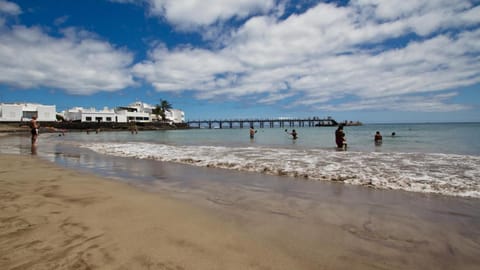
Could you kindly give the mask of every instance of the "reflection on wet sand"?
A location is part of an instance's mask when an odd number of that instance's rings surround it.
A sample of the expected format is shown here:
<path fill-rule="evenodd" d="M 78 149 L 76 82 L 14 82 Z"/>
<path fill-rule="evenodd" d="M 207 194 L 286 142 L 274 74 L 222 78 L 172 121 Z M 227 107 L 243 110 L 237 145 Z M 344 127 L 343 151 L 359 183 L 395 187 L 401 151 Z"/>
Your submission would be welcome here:
<path fill-rule="evenodd" d="M 71 158 L 67 155 L 57 156 L 56 162 L 68 166 L 79 162 L 97 173 L 120 178 L 145 190 L 175 197 L 215 211 L 217 215 L 237 224 L 254 237 L 271 243 L 305 262 L 306 269 L 318 269 L 314 266 L 327 263 L 335 269 L 348 269 L 353 264 L 358 269 L 382 268 L 387 269 L 423 269 L 447 267 L 452 269 L 469 268 L 480 262 L 480 214 L 477 210 L 480 205 L 480 200 L 428 195 L 405 192 L 381 190 L 345 185 L 338 183 L 323 183 L 298 180 L 286 177 L 280 177 L 218 169 L 193 167 L 171 163 L 102 156 L 83 150 L 79 157 Z M 66 148 L 58 152 L 69 152 Z"/>
<path fill-rule="evenodd" d="M 32 144 L 31 147 L 31 154 L 33 155 L 37 155 L 37 145 L 36 144 Z"/>

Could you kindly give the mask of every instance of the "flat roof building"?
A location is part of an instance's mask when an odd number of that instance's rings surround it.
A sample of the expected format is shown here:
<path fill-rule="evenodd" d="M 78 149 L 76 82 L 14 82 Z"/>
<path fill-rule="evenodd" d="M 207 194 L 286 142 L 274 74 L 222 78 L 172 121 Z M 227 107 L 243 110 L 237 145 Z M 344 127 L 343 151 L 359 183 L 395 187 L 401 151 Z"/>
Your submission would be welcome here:
<path fill-rule="evenodd" d="M 5 122 L 15 122 L 30 121 L 33 116 L 37 116 L 37 121 L 42 122 L 51 122 L 56 121 L 56 105 L 46 105 L 31 103 L 0 103 L 0 121 Z"/>

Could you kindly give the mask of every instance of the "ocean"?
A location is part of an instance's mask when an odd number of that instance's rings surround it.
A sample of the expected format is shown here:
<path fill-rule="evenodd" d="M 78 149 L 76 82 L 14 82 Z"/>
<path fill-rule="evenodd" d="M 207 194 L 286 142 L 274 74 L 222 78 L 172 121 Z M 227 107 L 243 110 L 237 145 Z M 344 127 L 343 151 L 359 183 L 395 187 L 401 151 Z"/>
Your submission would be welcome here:
<path fill-rule="evenodd" d="M 412 192 L 431 193 L 455 196 L 480 198 L 480 123 L 432 123 L 430 124 L 367 124 L 360 126 L 348 126 L 344 128 L 348 145 L 347 151 L 339 151 L 335 146 L 334 134 L 336 127 L 310 127 L 256 128 L 257 132 L 254 139 L 250 139 L 248 128 L 201 129 L 154 131 L 140 131 L 137 135 L 126 132 L 108 132 L 92 133 L 71 132 L 64 136 L 53 134 L 41 134 L 39 143 L 72 147 L 94 152 L 102 156 L 119 157 L 160 162 L 170 162 L 202 167 L 225 169 L 283 176 L 293 181 L 303 180 L 314 181 L 331 181 L 354 185 L 360 185 L 378 189 L 394 189 Z M 383 135 L 383 144 L 374 145 L 373 137 L 377 130 Z M 294 128 L 298 134 L 298 139 L 294 141 L 285 129 L 289 132 Z"/>

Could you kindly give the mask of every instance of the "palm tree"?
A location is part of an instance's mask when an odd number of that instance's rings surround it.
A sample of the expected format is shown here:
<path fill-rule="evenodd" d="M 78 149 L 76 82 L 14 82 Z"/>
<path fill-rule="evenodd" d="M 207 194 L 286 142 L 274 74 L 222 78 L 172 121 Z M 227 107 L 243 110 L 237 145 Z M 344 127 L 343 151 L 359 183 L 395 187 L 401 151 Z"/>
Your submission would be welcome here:
<path fill-rule="evenodd" d="M 162 113 L 162 110 L 159 104 L 157 104 L 153 110 L 152 108 L 152 113 L 156 115 L 157 122 L 159 119 L 159 115 L 163 114 Z"/>
<path fill-rule="evenodd" d="M 156 105 L 155 109 L 152 110 L 152 112 L 156 115 L 158 120 L 158 115 L 160 115 L 161 116 L 163 121 L 165 121 L 166 117 L 166 116 L 165 112 L 170 110 L 171 108 L 172 110 L 172 106 L 168 101 L 161 99 L 159 104 Z"/>

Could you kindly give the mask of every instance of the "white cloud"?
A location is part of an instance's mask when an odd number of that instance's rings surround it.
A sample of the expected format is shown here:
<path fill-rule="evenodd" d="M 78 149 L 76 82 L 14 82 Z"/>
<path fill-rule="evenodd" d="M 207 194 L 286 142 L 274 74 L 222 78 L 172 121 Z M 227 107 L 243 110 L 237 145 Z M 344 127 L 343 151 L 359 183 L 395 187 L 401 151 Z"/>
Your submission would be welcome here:
<path fill-rule="evenodd" d="M 4 13 L 5 14 L 10 15 L 14 15 L 14 16 L 18 15 L 22 13 L 21 8 L 16 4 L 12 2 L 4 0 L 0 0 L 0 14 Z"/>
<path fill-rule="evenodd" d="M 270 93 L 267 97 L 259 99 L 258 101 L 259 103 L 268 104 L 273 104 L 277 102 L 293 96 L 295 94 L 293 93 Z"/>
<path fill-rule="evenodd" d="M 54 25 L 58 27 L 59 26 L 60 26 L 64 24 L 68 21 L 69 17 L 70 16 L 62 16 L 54 20 Z"/>
<path fill-rule="evenodd" d="M 222 49 L 211 49 L 179 48 L 175 50 L 156 49 L 148 60 L 138 64 L 134 68 L 135 74 L 150 82 L 158 91 L 196 90 L 199 98 L 212 99 L 218 97 L 234 99 L 259 94 L 263 96 L 258 102 L 269 103 L 293 98 L 299 94 L 304 97 L 294 104 L 327 109 L 326 103 L 340 97 L 356 97 L 363 102 L 348 105 L 357 108 L 376 108 L 374 101 L 403 104 L 415 101 L 419 109 L 426 111 L 444 110 L 448 111 L 468 108 L 464 106 L 446 103 L 447 98 L 436 98 L 430 106 L 427 101 L 409 97 L 423 93 L 430 93 L 480 83 L 480 25 L 479 7 L 472 7 L 468 1 L 393 1 L 359 0 L 344 8 L 329 4 L 319 4 L 303 13 L 292 15 L 284 20 L 271 16 L 257 16 L 250 19 L 238 29 L 224 36 Z M 403 36 L 414 33 L 420 37 L 410 42 Z M 396 39 L 397 45 L 392 48 L 383 43 Z"/>
<path fill-rule="evenodd" d="M 206 50 L 200 49 L 186 48 L 173 51 L 169 51 L 162 45 L 150 52 L 150 60 L 138 64 L 134 66 L 133 70 L 136 75 L 152 83 L 158 91 L 170 91 L 194 89 L 199 91 L 206 90 L 211 90 L 218 87 L 225 88 L 235 84 L 237 78 L 232 78 L 229 74 L 241 72 L 243 67 L 234 59 Z"/>
<path fill-rule="evenodd" d="M 21 26 L 17 26 L 9 29 L 3 29 L 0 35 L 0 83 L 12 85 L 24 88 L 43 87 L 49 87 L 63 89 L 70 93 L 79 94 L 88 94 L 100 91 L 115 91 L 133 85 L 134 81 L 129 69 L 133 59 L 131 54 L 123 50 L 115 48 L 107 42 L 102 41 L 88 33 L 70 29 L 65 30 L 64 37 L 58 38 L 51 37 L 38 28 L 29 28 Z"/>
<path fill-rule="evenodd" d="M 458 13 L 458 12 L 472 7 L 472 2 L 468 0 L 352 0 L 350 5 L 362 9 L 369 8 L 373 9 L 375 17 L 382 20 L 394 20 L 416 16 L 433 12 L 441 11 L 447 14 L 451 12 Z"/>
<path fill-rule="evenodd" d="M 147 4 L 149 12 L 152 16 L 158 16 L 166 19 L 171 24 L 180 29 L 187 30 L 195 29 L 214 24 L 218 22 L 223 22 L 232 18 L 241 19 L 246 18 L 252 15 L 267 13 L 276 9 L 275 0 L 265 0 L 261 1 L 255 0 L 184 0 L 180 1 L 176 0 L 109 0 L 113 2 L 124 3 Z"/>
<path fill-rule="evenodd" d="M 402 25 L 405 30 L 412 30 L 417 34 L 423 36 L 429 35 L 436 31 L 455 28 L 467 25 L 478 24 L 480 12 L 479 7 L 475 7 L 471 1 L 467 0 L 392 0 L 385 1 L 381 0 L 353 0 L 350 5 L 359 13 L 367 16 L 366 21 L 374 21 L 381 24 L 394 23 Z"/>
<path fill-rule="evenodd" d="M 153 14 L 165 16 L 169 22 L 182 28 L 188 28 L 198 26 L 203 26 L 210 25 L 218 21 L 224 21 L 234 17 L 240 18 L 244 18 L 254 13 L 262 12 L 263 13 L 267 12 L 274 7 L 274 1 L 272 0 L 261 1 L 255 0 L 187 0 L 183 1 L 171 0 L 150 0 Z"/>
<path fill-rule="evenodd" d="M 368 109 L 369 110 L 389 111 L 416 112 L 451 112 L 470 109 L 470 107 L 465 105 L 448 103 L 449 99 L 456 96 L 459 93 L 454 92 L 450 93 L 436 95 L 418 96 L 400 96 L 371 99 L 364 99 L 357 101 L 341 103 L 337 105 L 325 105 L 319 106 L 316 108 L 328 111 L 356 111 Z"/>

